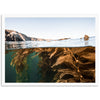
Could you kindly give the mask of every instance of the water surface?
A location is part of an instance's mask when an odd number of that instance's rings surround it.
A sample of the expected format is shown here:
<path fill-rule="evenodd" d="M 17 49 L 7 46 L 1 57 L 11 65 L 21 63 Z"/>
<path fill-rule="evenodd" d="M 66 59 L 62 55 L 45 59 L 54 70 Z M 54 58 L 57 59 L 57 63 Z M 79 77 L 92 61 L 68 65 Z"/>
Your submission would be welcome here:
<path fill-rule="evenodd" d="M 54 41 L 48 41 L 50 42 L 46 41 L 28 41 L 16 42 L 18 41 L 14 42 L 10 41 L 11 42 L 6 41 L 5 45 L 6 49 L 10 50 L 13 49 L 29 48 L 33 48 L 44 47 L 80 47 L 91 46 L 95 46 L 95 37 L 90 37 L 88 41 L 84 41 L 83 37 L 82 39 L 77 38 L 79 39 L 70 39 L 66 40 Z"/>

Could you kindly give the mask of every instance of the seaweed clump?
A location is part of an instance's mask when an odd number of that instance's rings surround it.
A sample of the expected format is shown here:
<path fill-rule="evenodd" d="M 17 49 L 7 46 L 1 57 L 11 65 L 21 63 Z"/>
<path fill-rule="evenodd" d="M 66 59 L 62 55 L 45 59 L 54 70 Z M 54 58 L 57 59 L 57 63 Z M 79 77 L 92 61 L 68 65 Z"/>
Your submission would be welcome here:
<path fill-rule="evenodd" d="M 38 66 L 42 68 L 41 69 L 42 78 L 40 82 L 63 82 L 61 83 L 68 82 L 95 82 L 95 47 L 80 47 L 78 48 L 39 48 L 25 49 L 21 49 L 14 53 L 13 57 L 14 57 L 12 61 L 11 60 L 11 65 L 15 66 L 16 67 L 16 71 L 19 73 L 24 70 L 25 66 L 26 66 L 27 62 L 25 62 L 26 57 L 31 53 L 35 52 L 35 55 L 33 57 L 39 56 L 41 60 L 39 62 Z"/>

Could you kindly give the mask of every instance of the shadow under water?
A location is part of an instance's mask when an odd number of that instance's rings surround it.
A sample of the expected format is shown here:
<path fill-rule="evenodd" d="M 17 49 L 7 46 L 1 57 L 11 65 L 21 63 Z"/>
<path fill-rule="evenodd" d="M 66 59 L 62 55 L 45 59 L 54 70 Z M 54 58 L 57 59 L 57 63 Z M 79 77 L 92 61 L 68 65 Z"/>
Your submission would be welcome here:
<path fill-rule="evenodd" d="M 5 72 L 5 82 L 67 82 L 65 83 L 69 82 L 72 83 L 72 82 L 76 83 L 77 82 L 95 82 L 95 47 L 76 47 L 70 48 L 58 47 L 54 48 L 56 47 L 52 48 L 36 48 L 26 49 L 10 50 L 6 50 L 6 54 L 5 61 L 6 65 Z"/>

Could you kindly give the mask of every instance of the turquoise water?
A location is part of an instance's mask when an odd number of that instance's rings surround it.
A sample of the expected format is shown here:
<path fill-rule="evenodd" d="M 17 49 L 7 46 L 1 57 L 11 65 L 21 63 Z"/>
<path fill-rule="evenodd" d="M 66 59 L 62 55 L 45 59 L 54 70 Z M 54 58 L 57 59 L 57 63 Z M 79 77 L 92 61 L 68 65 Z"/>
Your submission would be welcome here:
<path fill-rule="evenodd" d="M 10 63 L 12 59 L 11 54 L 12 56 L 13 52 L 8 52 L 10 53 L 6 54 L 5 61 L 5 82 L 16 82 L 16 71 L 11 65 L 10 67 Z"/>
<path fill-rule="evenodd" d="M 14 67 L 10 64 L 12 60 L 14 57 L 12 57 L 13 54 L 17 52 L 16 50 L 16 52 L 12 51 L 10 51 L 6 54 L 5 61 L 5 68 L 6 66 L 5 71 L 5 82 L 38 82 L 42 79 L 40 71 L 41 71 L 41 69 L 38 65 L 40 58 L 37 56 L 34 58 L 31 57 L 35 55 L 35 53 L 32 53 L 30 54 L 26 57 L 27 61 L 25 62 L 27 62 L 24 66 L 24 70 L 22 72 L 18 73 L 16 72 L 15 65 Z"/>

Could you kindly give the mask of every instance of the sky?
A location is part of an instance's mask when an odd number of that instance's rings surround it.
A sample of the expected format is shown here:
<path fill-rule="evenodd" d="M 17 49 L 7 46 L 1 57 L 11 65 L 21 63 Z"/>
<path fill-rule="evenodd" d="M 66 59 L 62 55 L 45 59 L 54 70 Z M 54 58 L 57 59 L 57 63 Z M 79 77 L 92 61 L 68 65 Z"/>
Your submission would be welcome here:
<path fill-rule="evenodd" d="M 17 31 L 22 33 L 28 36 L 32 37 L 48 39 L 52 39 L 69 38 L 78 38 L 82 37 L 86 34 L 90 36 L 95 36 L 95 18 L 93 17 L 83 17 L 85 18 L 79 17 L 68 17 L 70 18 L 66 17 L 67 18 L 63 17 L 60 18 L 60 17 L 53 18 L 52 16 L 51 18 L 47 17 L 46 19 L 46 17 L 42 18 L 44 17 L 39 18 L 38 16 L 38 18 L 26 17 L 9 17 L 7 18 L 6 16 L 5 21 L 5 29 L 8 29 Z"/>

